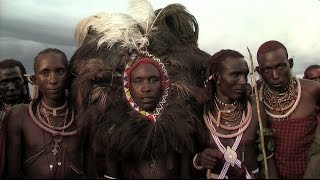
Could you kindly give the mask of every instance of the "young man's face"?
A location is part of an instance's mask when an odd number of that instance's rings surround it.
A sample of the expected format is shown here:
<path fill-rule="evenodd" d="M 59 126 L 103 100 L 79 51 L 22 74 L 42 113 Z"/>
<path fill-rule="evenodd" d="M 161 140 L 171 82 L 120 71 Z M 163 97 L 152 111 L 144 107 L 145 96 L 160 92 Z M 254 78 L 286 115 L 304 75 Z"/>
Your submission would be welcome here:
<path fill-rule="evenodd" d="M 4 101 L 5 103 L 10 104 L 16 104 L 22 101 L 23 93 L 23 89 L 24 81 L 22 73 L 19 67 L 17 65 L 16 67 L 10 68 L 0 69 L 0 96 Z"/>
<path fill-rule="evenodd" d="M 259 73 L 263 79 L 268 85 L 271 88 L 275 90 L 281 90 L 285 88 L 289 80 L 290 76 L 290 65 L 286 54 L 284 49 L 280 47 L 280 49 L 275 50 L 259 56 L 259 61 L 258 59 L 259 67 Z"/>
<path fill-rule="evenodd" d="M 59 100 L 65 97 L 65 90 L 68 86 L 69 80 L 67 69 L 67 64 L 62 55 L 55 53 L 52 52 L 42 55 L 39 56 L 36 62 L 35 77 L 36 84 L 38 85 L 39 90 L 45 99 L 46 98 L 52 100 Z"/>
<path fill-rule="evenodd" d="M 249 72 L 248 66 L 246 62 L 243 58 L 239 58 L 227 57 L 221 64 L 221 69 L 216 83 L 217 85 L 217 93 L 221 94 L 231 100 L 231 101 L 238 100 L 247 92 L 246 85 L 247 87 L 247 76 Z"/>
<path fill-rule="evenodd" d="M 136 104 L 142 109 L 146 111 L 153 111 L 156 107 L 160 100 L 162 93 L 162 89 L 160 72 L 159 71 L 154 65 L 150 64 L 140 64 L 131 72 L 130 79 L 130 91 Z"/>
<path fill-rule="evenodd" d="M 312 69 L 306 72 L 305 77 L 305 79 L 307 79 L 315 81 L 320 83 L 320 68 L 315 68 L 313 69 Z"/>

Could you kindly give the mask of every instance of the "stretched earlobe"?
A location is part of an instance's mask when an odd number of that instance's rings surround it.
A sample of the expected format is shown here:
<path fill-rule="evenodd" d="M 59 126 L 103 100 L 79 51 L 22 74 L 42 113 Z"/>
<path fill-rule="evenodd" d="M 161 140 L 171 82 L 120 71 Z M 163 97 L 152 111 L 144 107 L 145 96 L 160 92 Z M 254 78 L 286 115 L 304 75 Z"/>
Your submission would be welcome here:
<path fill-rule="evenodd" d="M 260 70 L 259 66 L 256 66 L 255 69 L 256 73 L 257 71 L 259 75 L 260 74 Z"/>
<path fill-rule="evenodd" d="M 65 96 L 68 97 L 69 97 L 69 89 L 65 89 Z"/>
<path fill-rule="evenodd" d="M 34 100 L 38 98 L 39 96 L 39 92 L 38 85 L 33 84 L 32 87 L 31 99 Z"/>
<path fill-rule="evenodd" d="M 214 79 L 218 85 L 219 83 L 220 85 L 220 78 L 219 74 L 214 74 Z"/>
<path fill-rule="evenodd" d="M 288 61 L 291 69 L 293 67 L 294 63 L 293 62 L 293 58 L 289 58 Z"/>
<path fill-rule="evenodd" d="M 27 95 L 28 93 L 28 84 L 24 85 L 23 86 L 23 95 Z"/>
<path fill-rule="evenodd" d="M 31 75 L 30 78 L 30 79 L 32 83 L 32 84 L 36 85 L 37 84 L 35 75 Z"/>

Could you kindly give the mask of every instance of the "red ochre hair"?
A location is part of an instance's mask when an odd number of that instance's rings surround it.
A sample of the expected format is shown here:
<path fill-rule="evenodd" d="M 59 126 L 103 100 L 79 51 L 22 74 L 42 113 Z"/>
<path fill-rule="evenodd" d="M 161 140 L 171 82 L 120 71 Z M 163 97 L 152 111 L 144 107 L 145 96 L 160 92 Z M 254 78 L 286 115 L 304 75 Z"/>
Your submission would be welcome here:
<path fill-rule="evenodd" d="M 139 66 L 137 65 L 144 64 L 150 64 L 154 66 L 158 69 L 159 72 L 161 77 L 162 87 L 163 89 L 165 86 L 165 80 L 164 73 L 162 69 L 159 64 L 159 63 L 152 59 L 147 57 L 144 57 L 140 59 L 133 63 L 131 67 L 127 73 L 128 75 L 128 80 L 130 83 L 131 76 L 131 72 L 137 67 Z"/>
<path fill-rule="evenodd" d="M 287 57 L 288 57 L 287 49 L 286 48 L 283 44 L 278 41 L 274 40 L 269 40 L 271 41 L 268 41 L 262 44 L 259 48 L 257 52 L 257 58 L 259 61 L 259 55 L 265 54 L 272 51 L 282 48 L 285 50 Z"/>

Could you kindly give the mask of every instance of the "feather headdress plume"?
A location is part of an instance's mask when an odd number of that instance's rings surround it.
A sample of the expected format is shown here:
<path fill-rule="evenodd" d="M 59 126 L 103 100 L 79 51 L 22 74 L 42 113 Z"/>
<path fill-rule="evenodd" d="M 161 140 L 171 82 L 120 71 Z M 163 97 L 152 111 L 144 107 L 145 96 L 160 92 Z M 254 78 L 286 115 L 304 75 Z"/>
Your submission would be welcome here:
<path fill-rule="evenodd" d="M 114 44 L 119 43 L 122 48 L 135 49 L 137 48 L 137 46 L 145 41 L 137 23 L 132 17 L 126 14 L 118 13 L 100 13 L 93 16 L 84 19 L 77 25 L 76 30 L 75 37 L 78 43 L 81 45 L 84 43 L 85 39 L 89 34 L 90 32 L 94 34 L 92 41 L 98 40 L 97 48 L 99 48 L 105 42 L 110 49 Z"/>
<path fill-rule="evenodd" d="M 79 47 L 83 45 L 86 42 L 84 42 L 90 31 L 91 31 L 92 34 L 92 28 L 97 27 L 103 26 L 103 25 L 105 22 L 105 20 L 109 19 L 111 15 L 110 13 L 102 12 L 101 12 L 83 19 L 77 24 L 75 31 L 75 39 Z"/>
<path fill-rule="evenodd" d="M 90 33 L 95 35 L 90 40 L 94 41 L 98 39 L 97 48 L 99 48 L 102 44 L 106 43 L 110 49 L 116 43 L 120 44 L 120 47 L 127 49 L 134 49 L 139 50 L 147 46 L 149 42 L 145 34 L 147 32 L 151 30 L 149 28 L 154 21 L 155 17 L 154 11 L 152 5 L 148 1 L 144 0 L 132 0 L 128 11 L 132 11 L 131 15 L 120 13 L 99 13 L 84 19 L 79 22 L 76 28 L 75 35 L 76 40 L 80 46 L 84 43 L 87 37 Z"/>
<path fill-rule="evenodd" d="M 149 1 L 143 0 L 131 0 L 130 2 L 129 11 L 132 17 L 136 20 L 138 24 L 144 32 L 143 33 L 147 34 L 147 33 L 152 30 L 150 29 L 155 19 L 155 13 L 153 8 Z"/>

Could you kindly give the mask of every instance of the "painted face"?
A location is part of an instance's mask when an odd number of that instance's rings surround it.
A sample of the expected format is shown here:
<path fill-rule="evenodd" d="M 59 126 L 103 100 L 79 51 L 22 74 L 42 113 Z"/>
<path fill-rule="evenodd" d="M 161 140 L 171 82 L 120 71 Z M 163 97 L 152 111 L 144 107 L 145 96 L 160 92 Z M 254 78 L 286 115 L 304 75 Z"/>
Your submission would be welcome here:
<path fill-rule="evenodd" d="M 221 68 L 217 81 L 217 95 L 219 99 L 224 100 L 225 103 L 231 103 L 235 101 L 235 100 L 239 100 L 246 92 L 247 94 L 247 76 L 249 72 L 248 66 L 246 62 L 243 58 L 239 58 L 227 57 L 221 64 Z"/>
<path fill-rule="evenodd" d="M 65 97 L 65 88 L 66 90 L 68 86 L 69 79 L 67 71 L 67 66 L 66 62 L 60 54 L 52 53 L 41 55 L 38 58 L 36 63 L 35 76 L 36 83 L 38 86 L 39 90 L 43 96 L 44 100 L 54 101 L 62 99 Z"/>
<path fill-rule="evenodd" d="M 19 67 L 14 67 L 12 68 L 0 69 L 0 95 L 6 104 L 16 104 L 22 100 L 23 92 L 23 88 L 24 80 L 22 76 L 22 73 Z"/>
<path fill-rule="evenodd" d="M 153 111 L 159 102 L 162 94 L 162 89 L 160 72 L 159 71 L 154 65 L 150 64 L 140 64 L 131 72 L 130 79 L 130 91 L 133 98 L 136 104 L 142 109 L 146 111 Z"/>
<path fill-rule="evenodd" d="M 290 65 L 286 54 L 284 49 L 280 48 L 280 49 L 275 50 L 262 55 L 260 55 L 260 59 L 258 60 L 259 66 L 259 73 L 262 77 L 264 81 L 268 84 L 269 87 L 275 90 L 279 91 L 285 88 L 289 80 L 290 76 Z"/>
<path fill-rule="evenodd" d="M 312 69 L 306 72 L 305 78 L 311 80 L 315 81 L 320 83 L 320 68 L 316 68 Z"/>

